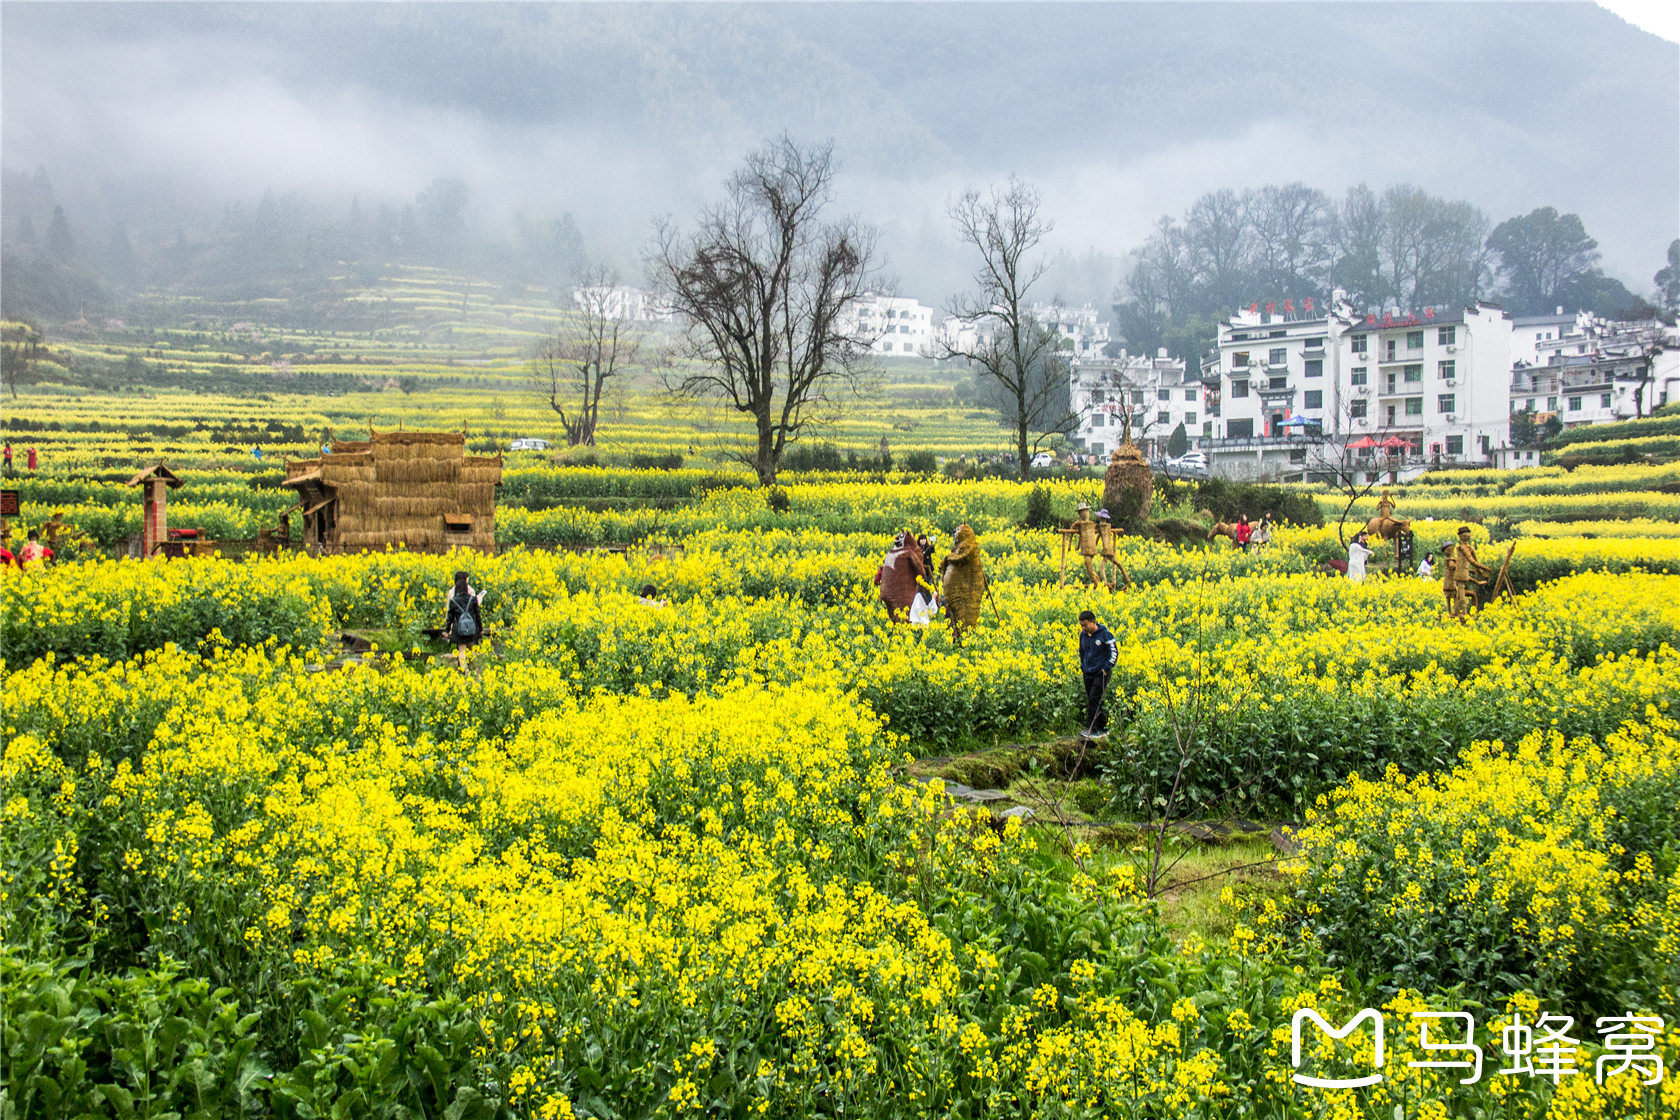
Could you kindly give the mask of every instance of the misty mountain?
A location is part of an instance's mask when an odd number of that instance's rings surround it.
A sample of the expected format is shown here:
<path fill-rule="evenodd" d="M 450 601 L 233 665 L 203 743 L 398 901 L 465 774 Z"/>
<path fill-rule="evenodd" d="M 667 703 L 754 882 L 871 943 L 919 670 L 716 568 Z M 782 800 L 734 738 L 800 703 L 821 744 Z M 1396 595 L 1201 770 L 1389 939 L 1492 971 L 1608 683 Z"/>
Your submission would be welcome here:
<path fill-rule="evenodd" d="M 943 216 L 944 201 L 964 185 L 1019 174 L 1042 186 L 1061 261 L 1047 281 L 1068 301 L 1109 303 L 1130 250 L 1145 242 L 1155 221 L 1211 191 L 1301 180 L 1330 193 L 1406 182 L 1476 206 L 1497 222 L 1544 205 L 1579 214 L 1599 244 L 1605 271 L 1644 293 L 1675 230 L 1680 187 L 1680 60 L 1674 47 L 1589 4 L 1129 5 L 65 5 L 8 3 L 3 8 L 0 233 L 21 246 L 25 216 L 40 240 L 53 213 L 30 184 L 44 167 L 88 266 L 66 291 L 97 279 L 114 300 L 137 283 L 217 286 L 300 282 L 336 253 L 374 267 L 385 252 L 542 283 L 581 242 L 634 277 L 653 214 L 691 215 L 751 147 L 777 132 L 834 139 L 844 170 L 837 203 L 879 224 L 902 290 L 935 304 L 962 287 L 967 269 Z M 450 245 L 426 227 L 419 198 L 441 180 L 466 191 Z M 367 232 L 350 238 L 352 201 Z M 287 234 L 262 239 L 278 215 Z"/>

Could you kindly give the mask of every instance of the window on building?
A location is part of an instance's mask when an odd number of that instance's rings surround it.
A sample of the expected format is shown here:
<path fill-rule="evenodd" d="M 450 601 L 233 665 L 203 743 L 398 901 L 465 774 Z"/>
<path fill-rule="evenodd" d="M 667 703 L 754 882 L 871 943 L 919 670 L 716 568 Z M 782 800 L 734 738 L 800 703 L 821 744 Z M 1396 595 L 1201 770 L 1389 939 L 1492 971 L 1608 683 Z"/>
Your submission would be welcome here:
<path fill-rule="evenodd" d="M 1170 423 L 1170 413 L 1166 411 L 1157 412 L 1157 423 L 1164 425 Z"/>
<path fill-rule="evenodd" d="M 1092 414 L 1090 427 L 1095 428 L 1100 428 L 1104 426 L 1104 416 L 1101 412 Z"/>
<path fill-rule="evenodd" d="M 1403 376 L 1405 382 L 1421 382 L 1423 379 L 1423 369 L 1422 364 L 1411 364 L 1403 367 Z"/>
<path fill-rule="evenodd" d="M 1093 404 L 1100 404 L 1104 403 L 1104 392 L 1101 390 L 1093 390 L 1091 394 L 1091 400 Z"/>
<path fill-rule="evenodd" d="M 909 334 L 911 328 L 907 325 L 901 325 L 899 328 L 899 332 L 905 334 Z"/>
<path fill-rule="evenodd" d="M 1184 400 L 1188 402 L 1197 402 L 1199 395 L 1198 389 L 1193 388 L 1188 388 L 1184 390 Z"/>
<path fill-rule="evenodd" d="M 1581 411 L 1583 403 L 1583 398 L 1579 396 L 1573 396 L 1568 398 L 1568 410 L 1572 412 Z"/>
<path fill-rule="evenodd" d="M 1283 348 L 1275 348 L 1270 350 L 1268 360 L 1270 365 L 1281 365 L 1286 363 L 1287 359 L 1287 350 Z"/>
<path fill-rule="evenodd" d="M 1526 411 L 1532 413 L 1536 411 L 1537 399 L 1531 398 L 1526 400 Z"/>
<path fill-rule="evenodd" d="M 1451 345 L 1456 344 L 1456 326 L 1444 326 L 1438 328 L 1438 343 L 1442 345 Z"/>
<path fill-rule="evenodd" d="M 1184 423 L 1187 429 L 1193 428 L 1197 421 L 1197 414 L 1193 412 L 1186 412 L 1184 415 Z"/>
<path fill-rule="evenodd" d="M 911 353 L 909 352 L 914 352 L 914 344 L 910 343 L 904 343 L 902 348 L 904 352 Z"/>
<path fill-rule="evenodd" d="M 1092 455 L 1101 456 L 1105 453 L 1105 445 L 1101 442 L 1097 442 L 1090 445 L 1089 450 Z"/>
<path fill-rule="evenodd" d="M 1272 390 L 1281 390 L 1286 389 L 1288 380 L 1287 375 L 1271 376 L 1268 381 L 1268 388 Z"/>
<path fill-rule="evenodd" d="M 1419 416 L 1423 415 L 1423 397 L 1411 397 L 1405 399 L 1405 414 L 1409 416 Z"/>
<path fill-rule="evenodd" d="M 1362 386 L 1368 384 L 1368 367 L 1362 366 L 1352 368 L 1350 380 L 1352 385 L 1357 386 Z"/>
<path fill-rule="evenodd" d="M 1408 350 L 1419 350 L 1423 349 L 1424 343 L 1424 331 L 1411 331 L 1406 333 L 1406 346 Z"/>
<path fill-rule="evenodd" d="M 1390 362 L 1396 360 L 1397 352 L 1398 340 L 1394 339 L 1386 339 L 1385 343 L 1383 360 Z"/>
<path fill-rule="evenodd" d="M 1246 380 L 1233 380 L 1231 383 L 1231 390 L 1230 395 L 1234 398 L 1246 398 L 1249 394 L 1249 382 Z"/>
<path fill-rule="evenodd" d="M 1558 408 L 1558 397 L 1552 396 L 1547 398 L 1547 411 L 1552 412 L 1556 412 Z"/>
<path fill-rule="evenodd" d="M 1157 389 L 1157 399 L 1160 401 L 1171 401 L 1171 389 Z"/>
<path fill-rule="evenodd" d="M 1289 461 L 1293 464 L 1301 464 L 1305 462 L 1306 456 L 1306 448 L 1292 448 L 1289 453 Z"/>
<path fill-rule="evenodd" d="M 1363 355 L 1367 353 L 1368 336 L 1362 334 L 1352 336 L 1352 352 L 1356 355 Z"/>
<path fill-rule="evenodd" d="M 1249 365 L 1250 357 L 1249 352 L 1237 352 L 1233 354 L 1232 365 L 1236 368 L 1244 368 Z"/>
<path fill-rule="evenodd" d="M 1438 363 L 1438 373 L 1441 378 L 1451 379 L 1456 377 L 1456 360 L 1447 360 Z"/>
<path fill-rule="evenodd" d="M 1461 435 L 1448 435 L 1445 441 L 1447 454 L 1453 456 L 1462 456 L 1464 449 L 1464 437 Z"/>
<path fill-rule="evenodd" d="M 1140 390 L 1136 390 L 1132 393 L 1134 406 L 1139 406 L 1143 405 L 1145 398 L 1144 392 Z"/>
<path fill-rule="evenodd" d="M 1324 362 L 1320 359 L 1314 359 L 1305 361 L 1305 376 L 1309 378 L 1317 378 L 1323 376 L 1323 368 Z"/>
<path fill-rule="evenodd" d="M 1438 413 L 1456 413 L 1456 394 L 1440 394 L 1438 397 Z"/>
<path fill-rule="evenodd" d="M 1234 419 L 1226 423 L 1227 438 L 1253 438 L 1253 419 L 1236 420 Z"/>
<path fill-rule="evenodd" d="M 1287 336 L 1287 330 L 1276 330 L 1269 332 L 1268 337 L 1271 338 L 1281 338 Z"/>
<path fill-rule="evenodd" d="M 1366 418 L 1368 403 L 1365 399 L 1358 399 L 1350 402 L 1350 416 L 1353 418 Z"/>
<path fill-rule="evenodd" d="M 1323 338 L 1310 338 L 1305 343 L 1306 349 L 1322 349 L 1325 341 Z"/>
<path fill-rule="evenodd" d="M 1303 407 L 1306 409 L 1320 409 L 1323 405 L 1323 390 L 1310 390 L 1305 392 Z"/>
<path fill-rule="evenodd" d="M 1612 393 L 1605 393 L 1601 395 L 1601 407 L 1607 409 L 1612 407 Z"/>

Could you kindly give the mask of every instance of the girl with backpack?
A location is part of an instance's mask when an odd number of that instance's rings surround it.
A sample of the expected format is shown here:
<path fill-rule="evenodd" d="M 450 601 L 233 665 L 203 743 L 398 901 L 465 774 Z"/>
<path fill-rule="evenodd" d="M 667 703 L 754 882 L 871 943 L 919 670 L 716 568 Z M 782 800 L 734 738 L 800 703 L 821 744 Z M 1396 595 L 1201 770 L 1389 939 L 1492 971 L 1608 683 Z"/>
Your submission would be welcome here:
<path fill-rule="evenodd" d="M 484 592 L 474 593 L 468 584 L 468 573 L 458 570 L 454 575 L 454 586 L 448 601 L 448 610 L 444 635 L 446 639 L 455 645 L 460 668 L 465 672 L 467 661 L 467 649 L 477 643 L 482 636 L 483 628 L 480 605 Z"/>

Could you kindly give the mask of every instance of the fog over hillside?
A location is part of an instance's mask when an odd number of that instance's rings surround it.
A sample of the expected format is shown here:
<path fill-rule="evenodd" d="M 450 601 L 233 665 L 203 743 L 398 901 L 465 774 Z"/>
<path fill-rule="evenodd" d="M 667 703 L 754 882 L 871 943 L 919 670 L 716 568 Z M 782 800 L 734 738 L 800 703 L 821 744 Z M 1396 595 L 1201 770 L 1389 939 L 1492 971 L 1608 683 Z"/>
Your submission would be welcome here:
<path fill-rule="evenodd" d="M 833 137 L 843 168 L 838 201 L 879 225 L 901 290 L 937 304 L 964 283 L 967 265 L 950 234 L 943 203 L 960 188 L 1018 174 L 1042 187 L 1064 261 L 1050 280 L 1066 298 L 1108 304 L 1125 257 L 1163 213 L 1179 214 L 1203 192 L 1299 180 L 1337 196 L 1352 185 L 1408 183 L 1477 205 L 1495 222 L 1545 204 L 1580 214 L 1610 274 L 1645 294 L 1680 221 L 1680 51 L 1591 4 L 931 4 L 625 5 L 6 5 L 3 19 L 4 234 L 13 241 L 25 215 L 42 235 L 57 203 L 83 245 L 116 245 L 117 222 L 138 256 L 134 281 L 184 283 L 157 264 L 173 249 L 214 238 L 238 202 L 244 215 L 269 202 L 308 222 L 400 211 L 439 177 L 465 183 L 464 233 L 512 246 L 569 213 L 588 255 L 615 260 L 634 279 L 653 214 L 691 215 L 754 144 L 784 129 L 801 138 Z M 28 188 L 37 167 L 46 170 L 50 200 Z"/>

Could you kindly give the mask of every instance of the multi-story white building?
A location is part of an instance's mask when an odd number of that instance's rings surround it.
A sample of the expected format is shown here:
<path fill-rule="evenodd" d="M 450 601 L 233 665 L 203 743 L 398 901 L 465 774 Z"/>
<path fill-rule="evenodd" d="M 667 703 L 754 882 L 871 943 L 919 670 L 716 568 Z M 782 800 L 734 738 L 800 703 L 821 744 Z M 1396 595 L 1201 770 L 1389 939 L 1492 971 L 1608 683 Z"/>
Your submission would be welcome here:
<path fill-rule="evenodd" d="M 667 322 L 674 319 L 674 312 L 670 305 L 655 293 L 632 287 L 622 285 L 614 287 L 581 287 L 573 289 L 572 298 L 574 305 L 580 308 L 586 307 L 610 319 L 647 322 Z"/>
<path fill-rule="evenodd" d="M 1238 475 L 1286 475 L 1308 471 L 1313 461 L 1363 439 L 1396 441 L 1395 454 L 1385 458 L 1384 468 L 1487 463 L 1492 452 L 1508 443 L 1511 318 L 1495 305 L 1483 303 L 1459 310 L 1430 309 L 1414 314 L 1359 315 L 1338 292 L 1328 313 L 1275 316 L 1250 309 L 1219 325 L 1218 357 L 1206 379 L 1217 382 L 1200 444 L 1215 472 Z"/>
<path fill-rule="evenodd" d="M 905 357 L 933 357 L 934 322 L 933 310 L 913 298 L 878 295 L 867 295 L 854 303 L 852 325 L 859 336 L 872 340 L 871 350 L 882 356 Z"/>
<path fill-rule="evenodd" d="M 1030 312 L 1034 319 L 1049 328 L 1058 338 L 1058 344 L 1077 359 L 1105 357 L 1105 348 L 1110 340 L 1109 324 L 1098 320 L 1099 312 L 1089 303 L 1076 309 L 1059 304 L 1032 305 Z"/>
<path fill-rule="evenodd" d="M 1089 304 L 1075 310 L 1058 304 L 1029 306 L 1027 314 L 1046 327 L 1056 336 L 1059 348 L 1071 358 L 1103 358 L 1110 339 L 1109 324 L 1098 320 L 1098 311 Z M 969 351 L 986 342 L 1002 322 L 996 317 L 986 316 L 971 322 L 948 316 L 935 327 L 934 343 L 957 351 Z"/>
<path fill-rule="evenodd" d="M 1155 358 L 1128 355 L 1123 349 L 1119 358 L 1075 357 L 1070 360 L 1070 402 L 1080 421 L 1071 438 L 1087 453 L 1099 456 L 1113 451 L 1124 440 L 1128 416 L 1132 441 L 1147 453 L 1160 454 L 1173 430 L 1182 422 L 1192 437 L 1201 430 L 1203 388 L 1199 379 L 1186 380 L 1186 362 L 1169 357 L 1163 348 Z"/>
<path fill-rule="evenodd" d="M 1680 390 L 1680 351 L 1675 350 L 1676 331 L 1658 322 L 1622 322 L 1597 319 L 1590 311 L 1576 314 L 1569 329 L 1551 329 L 1524 318 L 1516 319 L 1517 331 L 1523 336 L 1522 355 L 1513 363 L 1510 392 L 1512 413 L 1528 413 L 1541 422 L 1556 416 L 1567 428 L 1630 419 L 1676 397 Z M 1652 342 L 1661 342 L 1666 348 L 1651 359 Z"/>

